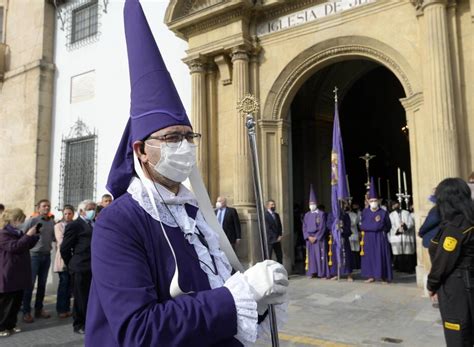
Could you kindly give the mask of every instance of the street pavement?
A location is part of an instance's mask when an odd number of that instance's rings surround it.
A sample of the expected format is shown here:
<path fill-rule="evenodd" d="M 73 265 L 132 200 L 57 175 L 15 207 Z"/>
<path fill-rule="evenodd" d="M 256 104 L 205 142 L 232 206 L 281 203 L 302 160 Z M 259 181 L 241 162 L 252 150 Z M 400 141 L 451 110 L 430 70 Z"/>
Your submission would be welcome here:
<path fill-rule="evenodd" d="M 422 297 L 423 291 L 416 287 L 414 275 L 396 274 L 394 283 L 388 284 L 377 283 L 366 284 L 356 276 L 354 282 L 311 279 L 301 276 L 291 276 L 289 294 L 290 298 L 288 322 L 280 328 L 280 346 L 312 346 L 335 347 L 358 346 L 403 346 L 426 347 L 444 346 L 443 333 L 438 310 L 433 308 L 428 298 Z M 49 319 L 40 319 L 31 324 L 24 324 L 19 319 L 19 325 L 23 331 L 10 337 L 0 339 L 0 347 L 70 347 L 83 346 L 83 336 L 73 333 L 71 319 L 61 320 L 54 315 Z M 48 295 L 46 299 L 46 309 L 53 313 L 55 304 L 54 288 L 48 288 Z M 256 346 L 270 346 L 269 341 L 259 341 Z"/>

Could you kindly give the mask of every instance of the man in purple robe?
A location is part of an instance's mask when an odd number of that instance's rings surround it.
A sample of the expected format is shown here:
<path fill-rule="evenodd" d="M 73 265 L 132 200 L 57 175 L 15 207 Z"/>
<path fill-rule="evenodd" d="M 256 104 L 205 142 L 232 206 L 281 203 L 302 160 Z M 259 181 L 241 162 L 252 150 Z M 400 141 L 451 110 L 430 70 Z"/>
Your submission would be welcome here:
<path fill-rule="evenodd" d="M 376 280 L 381 280 L 385 282 L 390 282 L 393 278 L 392 265 L 389 240 L 387 236 L 391 229 L 391 224 L 388 212 L 380 208 L 372 178 L 368 198 L 369 207 L 365 208 L 362 213 L 361 218 L 361 271 L 362 277 L 367 278 L 366 283 L 370 283 Z"/>
<path fill-rule="evenodd" d="M 126 0 L 124 14 L 131 83 L 131 104 L 130 117 L 110 170 L 107 187 L 114 197 L 114 202 L 103 211 L 95 226 L 92 239 L 92 280 L 87 312 L 85 346 L 239 346 L 256 341 L 258 322 L 264 320 L 268 304 L 280 304 L 286 302 L 287 273 L 281 264 L 268 260 L 257 264 L 243 273 L 237 272 L 231 276 L 232 269 L 227 257 L 219 247 L 219 239 L 202 214 L 194 194 L 181 184 L 188 177 L 196 162 L 195 148 L 201 135 L 193 133 L 186 113 L 146 21 L 142 8 L 137 0 Z"/>
<path fill-rule="evenodd" d="M 305 214 L 303 221 L 303 235 L 306 242 L 307 255 L 306 276 L 313 277 L 327 278 L 329 271 L 327 261 L 327 242 L 326 238 L 327 234 L 326 219 L 326 214 L 318 209 L 317 208 L 317 202 L 315 193 L 312 184 L 310 188 L 309 207 L 310 211 Z"/>

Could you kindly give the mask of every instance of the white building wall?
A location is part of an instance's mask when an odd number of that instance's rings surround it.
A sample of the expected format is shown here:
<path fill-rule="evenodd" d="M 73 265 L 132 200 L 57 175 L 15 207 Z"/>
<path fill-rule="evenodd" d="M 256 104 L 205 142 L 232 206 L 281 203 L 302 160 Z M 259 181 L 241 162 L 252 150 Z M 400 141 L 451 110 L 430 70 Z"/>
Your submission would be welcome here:
<path fill-rule="evenodd" d="M 57 217 L 61 216 L 59 203 L 61 146 L 63 136 L 67 136 L 79 117 L 92 131 L 96 131 L 98 138 L 97 182 L 95 199 L 99 199 L 106 191 L 105 187 L 109 170 L 124 128 L 129 116 L 130 94 L 128 63 L 123 21 L 123 1 L 113 0 L 108 3 L 107 13 L 102 12 L 102 1 L 99 1 L 99 36 L 97 41 L 72 49 L 67 49 L 67 29 L 61 30 L 61 23 L 58 18 L 56 25 L 55 55 L 56 73 L 53 120 L 52 164 L 50 182 L 50 196 L 53 212 Z M 188 68 L 181 60 L 185 55 L 186 43 L 168 30 L 164 23 L 164 14 L 169 1 L 153 0 L 143 0 L 142 6 L 161 52 L 189 116 L 191 99 L 190 77 Z M 94 97 L 86 101 L 71 103 L 71 78 L 89 71 L 95 71 Z"/>

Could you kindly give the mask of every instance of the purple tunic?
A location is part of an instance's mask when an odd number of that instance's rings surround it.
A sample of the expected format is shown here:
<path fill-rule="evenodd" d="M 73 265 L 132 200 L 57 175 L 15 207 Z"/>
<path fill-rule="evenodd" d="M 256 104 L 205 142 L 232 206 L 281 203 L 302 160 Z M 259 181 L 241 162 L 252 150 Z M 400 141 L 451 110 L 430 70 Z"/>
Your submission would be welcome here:
<path fill-rule="evenodd" d="M 170 285 L 174 272 L 175 262 L 159 223 L 146 213 L 127 192 L 107 208 L 103 210 L 94 228 L 92 243 L 92 271 L 93 275 L 87 312 L 85 346 L 241 346 L 240 342 L 232 337 L 237 333 L 237 315 L 233 297 L 227 288 L 210 289 L 208 278 L 201 268 L 194 247 L 187 241 L 179 228 L 165 226 L 167 234 L 176 254 L 179 272 L 179 284 L 183 292 L 192 292 L 171 299 L 169 292 Z M 194 219 L 198 209 L 186 204 L 187 214 Z"/>
<path fill-rule="evenodd" d="M 349 275 L 353 272 L 352 261 L 352 255 L 349 238 L 352 234 L 351 225 L 351 221 L 349 216 L 346 212 L 343 217 L 343 229 L 341 235 L 341 240 L 342 244 L 340 248 L 341 252 L 340 257 L 341 261 L 340 274 L 342 276 Z M 337 255 L 338 247 L 336 242 L 332 242 L 332 266 L 330 266 L 330 276 L 337 276 L 338 268 L 338 259 Z M 333 235 L 333 241 L 335 238 Z"/>
<path fill-rule="evenodd" d="M 374 212 L 369 208 L 363 210 L 361 218 L 361 229 L 365 234 L 363 238 L 364 244 L 363 246 L 364 254 L 361 258 L 361 271 L 362 277 L 391 281 L 393 277 L 391 259 L 390 246 L 387 235 L 391 228 L 391 224 L 388 213 L 384 210 L 380 208 Z"/>
<path fill-rule="evenodd" d="M 307 212 L 304 217 L 303 222 L 303 236 L 306 241 L 307 255 L 308 262 L 307 263 L 307 276 L 317 275 L 319 277 L 328 277 L 329 270 L 327 262 L 327 244 L 326 237 L 327 233 L 326 222 L 326 215 L 320 211 L 316 211 L 314 212 Z M 313 244 L 307 239 L 310 235 L 316 237 L 316 242 Z"/>

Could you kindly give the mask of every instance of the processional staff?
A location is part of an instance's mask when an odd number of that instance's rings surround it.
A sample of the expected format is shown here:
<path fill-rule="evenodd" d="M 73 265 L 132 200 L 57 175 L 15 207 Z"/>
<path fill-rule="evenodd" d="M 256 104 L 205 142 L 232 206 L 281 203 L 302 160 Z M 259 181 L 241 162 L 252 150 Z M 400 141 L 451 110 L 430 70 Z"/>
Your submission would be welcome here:
<path fill-rule="evenodd" d="M 253 176 L 253 183 L 256 200 L 257 213 L 259 229 L 261 248 L 263 259 L 270 259 L 268 246 L 264 212 L 262 186 L 260 172 L 256 139 L 256 123 L 253 114 L 257 112 L 259 107 L 257 100 L 253 95 L 247 93 L 238 103 L 237 108 L 245 117 L 245 125 L 247 129 L 251 156 L 251 160 Z M 276 316 L 273 305 L 269 305 L 268 312 L 269 316 L 272 344 L 273 347 L 279 347 L 278 330 Z"/>
<path fill-rule="evenodd" d="M 367 152 L 364 156 L 360 156 L 359 158 L 365 161 L 367 177 L 367 181 L 365 184 L 365 185 L 368 191 L 370 188 L 370 178 L 369 165 L 370 160 L 371 160 L 377 156 L 375 155 L 371 155 L 368 153 Z"/>

